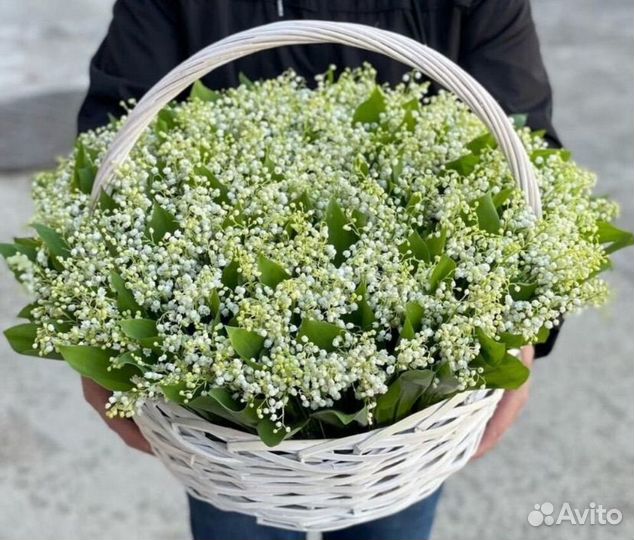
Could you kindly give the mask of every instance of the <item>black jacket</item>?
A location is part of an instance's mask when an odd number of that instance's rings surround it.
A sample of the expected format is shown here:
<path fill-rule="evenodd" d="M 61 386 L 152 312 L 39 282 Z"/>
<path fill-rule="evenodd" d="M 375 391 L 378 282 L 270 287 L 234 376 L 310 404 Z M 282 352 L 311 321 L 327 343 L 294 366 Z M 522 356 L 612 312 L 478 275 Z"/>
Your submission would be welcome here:
<path fill-rule="evenodd" d="M 484 85 L 508 113 L 526 113 L 529 127 L 545 130 L 552 143 L 559 144 L 551 122 L 552 94 L 542 59 L 528 0 L 117 0 L 108 33 L 90 64 L 90 88 L 78 116 L 78 130 L 84 131 L 106 123 L 109 115 L 121 114 L 120 100 L 138 99 L 160 78 L 180 62 L 210 43 L 241 30 L 282 19 L 321 19 L 362 23 L 398 32 L 424 43 L 444 54 L 462 66 Z M 331 63 L 338 67 L 357 66 L 367 60 L 377 69 L 379 81 L 397 83 L 409 68 L 382 55 L 340 45 L 325 44 L 277 48 L 246 57 L 219 68 L 202 80 L 212 89 L 237 85 L 240 71 L 250 79 L 271 78 L 290 67 L 310 82 L 315 74 L 325 72 Z M 554 334 L 549 342 L 538 347 L 538 355 L 548 354 L 554 342 Z"/>

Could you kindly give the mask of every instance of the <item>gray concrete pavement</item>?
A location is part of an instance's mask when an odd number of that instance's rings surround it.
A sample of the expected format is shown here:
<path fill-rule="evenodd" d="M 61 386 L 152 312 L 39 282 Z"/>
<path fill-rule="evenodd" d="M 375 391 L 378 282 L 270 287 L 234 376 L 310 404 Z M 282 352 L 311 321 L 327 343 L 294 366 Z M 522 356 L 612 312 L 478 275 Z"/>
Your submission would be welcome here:
<path fill-rule="evenodd" d="M 634 436 L 633 365 L 634 258 L 631 252 L 617 256 L 617 269 L 609 276 L 616 293 L 612 305 L 569 320 L 554 355 L 539 362 L 534 371 L 532 398 L 523 416 L 496 451 L 448 481 L 439 510 L 435 538 L 491 539 L 622 540 L 634 538 Z M 188 539 L 185 499 L 175 482 L 155 460 L 126 450 L 83 403 L 75 375 L 61 363 L 18 357 L 0 339 L 0 434 L 0 540 L 123 540 Z M 622 225 L 634 230 L 634 127 L 632 2 L 623 0 L 536 0 L 532 4 L 555 93 L 555 123 L 564 142 L 572 149 L 577 160 L 600 173 L 599 191 L 617 198 L 623 205 Z M 36 117 L 15 105 L 25 83 L 31 98 L 56 92 L 74 93 L 85 84 L 86 63 L 106 25 L 109 1 L 89 0 L 0 0 L 0 117 L 11 120 L 0 124 L 0 148 L 8 148 L 8 129 L 15 124 L 37 124 Z M 557 510 L 565 501 L 582 510 L 592 502 L 618 508 L 625 516 L 620 526 L 529 526 L 527 516 L 536 503 L 552 502 Z M 0 173 L 1 240 L 20 232 L 30 213 L 28 173 Z M 13 315 L 26 300 L 3 267 L 0 273 L 0 328 L 14 324 Z M 39 148 L 38 164 L 59 147 Z M 73 102 L 67 101 L 66 117 L 72 119 Z M 0 168 L 15 168 L 6 157 Z M 36 129 L 23 142 L 36 141 Z M 14 164 L 26 161 L 13 155 Z"/>

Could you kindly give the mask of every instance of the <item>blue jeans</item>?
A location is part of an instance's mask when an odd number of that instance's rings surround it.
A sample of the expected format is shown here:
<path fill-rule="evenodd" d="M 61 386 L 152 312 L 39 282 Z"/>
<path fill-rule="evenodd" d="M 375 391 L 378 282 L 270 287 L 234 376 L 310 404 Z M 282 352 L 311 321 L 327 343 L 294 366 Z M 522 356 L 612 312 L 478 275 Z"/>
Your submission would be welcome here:
<path fill-rule="evenodd" d="M 189 496 L 191 530 L 194 540 L 304 540 L 305 533 L 274 528 L 257 524 L 255 518 L 243 514 L 222 511 L 202 501 Z M 427 498 L 393 515 L 340 530 L 323 533 L 323 540 L 427 540 L 430 535 L 436 508 L 441 492 L 441 488 Z"/>

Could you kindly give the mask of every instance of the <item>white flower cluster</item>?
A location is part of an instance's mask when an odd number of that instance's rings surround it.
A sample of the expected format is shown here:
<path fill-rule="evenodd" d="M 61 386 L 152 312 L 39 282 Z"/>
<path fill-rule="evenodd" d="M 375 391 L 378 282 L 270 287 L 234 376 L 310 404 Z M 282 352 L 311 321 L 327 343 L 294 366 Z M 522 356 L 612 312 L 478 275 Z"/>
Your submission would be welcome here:
<path fill-rule="evenodd" d="M 450 93 L 426 97 L 426 85 L 413 76 L 394 88 L 377 88 L 371 68 L 343 72 L 336 83 L 324 75 L 311 90 L 293 73 L 220 93 L 212 100 L 192 99 L 169 107 L 137 144 L 129 159 L 118 169 L 110 199 L 90 214 L 87 190 L 77 189 L 75 158 L 62 161 L 56 170 L 39 175 L 33 192 L 38 212 L 33 220 L 59 232 L 69 249 L 67 256 L 52 257 L 49 244 L 41 243 L 35 262 L 19 254 L 8 259 L 37 300 L 31 315 L 39 325 L 36 346 L 44 354 L 66 345 L 86 345 L 113 351 L 113 367 L 131 363 L 139 368 L 132 390 L 114 393 L 110 411 L 129 416 L 142 401 L 175 386 L 185 398 L 209 387 L 226 387 L 241 402 L 258 404 L 258 412 L 282 426 L 289 399 L 311 410 L 332 406 L 349 394 L 371 406 L 398 372 L 447 364 L 465 389 L 482 384 L 477 370 L 469 366 L 481 351 L 477 329 L 496 339 L 503 334 L 519 335 L 528 343 L 536 341 L 540 330 L 552 328 L 562 315 L 605 300 L 607 287 L 596 275 L 607 259 L 596 238 L 598 220 L 608 222 L 617 214 L 616 205 L 590 196 L 596 178 L 557 152 L 549 151 L 540 135 L 518 130 L 534 161 L 544 205 L 544 219 L 536 220 L 517 189 L 501 154 L 478 119 Z M 97 166 L 121 122 L 82 136 L 80 141 Z M 122 328 L 122 320 L 156 320 L 156 336 L 144 341 Z M 413 327 L 406 313 L 413 305 L 419 314 Z M 113 288 L 113 274 L 124 286 Z"/>

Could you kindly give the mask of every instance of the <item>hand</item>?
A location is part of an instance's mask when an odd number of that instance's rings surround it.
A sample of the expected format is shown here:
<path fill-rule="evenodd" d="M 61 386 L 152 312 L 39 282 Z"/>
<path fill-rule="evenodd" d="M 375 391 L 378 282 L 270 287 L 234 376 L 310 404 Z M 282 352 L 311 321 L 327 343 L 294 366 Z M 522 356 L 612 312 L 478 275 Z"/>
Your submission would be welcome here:
<path fill-rule="evenodd" d="M 106 414 L 105 404 L 107 403 L 111 393 L 90 379 L 83 376 L 81 380 L 84 398 L 94 408 L 104 421 L 124 442 L 128 446 L 145 453 L 152 454 L 151 448 L 147 440 L 144 438 L 139 429 L 132 419 L 126 418 L 109 418 Z"/>
<path fill-rule="evenodd" d="M 477 450 L 472 459 L 478 459 L 495 447 L 503 435 L 516 420 L 527 401 L 529 396 L 530 384 L 530 377 L 519 389 L 505 392 L 500 401 L 492 417 L 489 421 L 485 430 L 483 437 Z M 531 368 L 534 358 L 534 347 L 529 346 L 521 349 L 520 354 L 520 358 L 527 367 Z"/>

